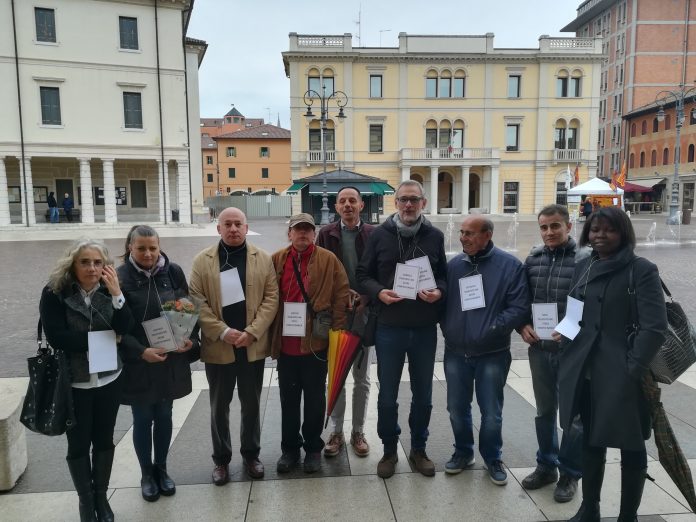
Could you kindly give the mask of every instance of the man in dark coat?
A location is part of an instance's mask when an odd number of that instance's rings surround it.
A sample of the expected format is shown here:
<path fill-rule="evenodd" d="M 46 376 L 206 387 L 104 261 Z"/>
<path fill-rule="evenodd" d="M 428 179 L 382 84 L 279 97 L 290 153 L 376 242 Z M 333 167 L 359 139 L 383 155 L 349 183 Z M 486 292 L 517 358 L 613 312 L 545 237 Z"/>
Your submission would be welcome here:
<path fill-rule="evenodd" d="M 54 196 L 54 192 L 50 192 L 47 198 L 47 202 L 50 213 L 50 223 L 59 223 L 59 214 L 57 206 L 57 202 Z"/>
<path fill-rule="evenodd" d="M 567 208 L 561 205 L 554 204 L 545 206 L 538 214 L 538 222 L 543 245 L 534 247 L 525 262 L 525 266 L 532 300 L 532 313 L 527 322 L 519 331 L 524 341 L 530 344 L 528 353 L 537 412 L 535 423 L 538 445 L 536 469 L 521 482 L 526 490 L 533 490 L 558 481 L 553 498 L 558 502 L 568 502 L 574 497 L 581 474 L 582 433 L 579 418 L 573 425 L 570 432 L 565 432 L 559 448 L 557 431 L 559 343 L 536 331 L 534 316 L 535 304 L 555 308 L 558 322 L 563 319 L 576 260 L 576 242 L 570 235 L 571 225 Z M 557 469 L 560 469 L 560 481 Z"/>
<path fill-rule="evenodd" d="M 366 293 L 371 301 L 380 303 L 375 342 L 378 365 L 379 394 L 378 401 L 378 433 L 384 445 L 384 455 L 378 464 L 377 473 L 382 478 L 391 477 L 395 472 L 400 431 L 397 399 L 404 362 L 408 355 L 412 397 L 409 419 L 411 434 L 411 448 L 409 459 L 420 473 L 426 476 L 435 476 L 434 465 L 425 452 L 432 405 L 432 385 L 437 336 L 436 326 L 439 318 L 441 302 L 446 292 L 446 262 L 443 234 L 421 215 L 427 203 L 421 183 L 413 180 L 405 180 L 397 188 L 395 200 L 397 211 L 373 231 L 357 270 L 357 277 L 362 293 Z M 423 288 L 408 298 L 394 290 L 397 267 L 410 272 L 401 265 L 408 263 L 419 263 L 418 282 L 411 285 L 412 291 Z M 429 272 L 426 285 L 420 286 L 421 272 Z"/>
<path fill-rule="evenodd" d="M 65 215 L 68 222 L 72 222 L 72 211 L 74 207 L 74 202 L 72 197 L 70 197 L 70 194 L 66 192 L 62 201 L 62 206 L 64 210 Z"/>
<path fill-rule="evenodd" d="M 375 227 L 360 220 L 360 212 L 365 206 L 360 192 L 356 187 L 346 186 L 338 190 L 335 208 L 341 219 L 322 228 L 317 236 L 316 245 L 332 251 L 344 266 L 349 280 L 352 306 L 358 308 L 356 314 L 365 312 L 367 296 L 360 296 L 357 290 L 356 269 L 365 249 L 365 243 Z M 364 427 L 370 390 L 370 347 L 364 346 L 362 358 L 357 358 L 352 367 L 353 382 L 352 413 L 352 429 L 350 443 L 357 456 L 364 457 L 369 454 L 369 446 L 364 435 Z M 324 449 L 325 456 L 329 457 L 336 456 L 344 444 L 343 423 L 346 404 L 345 389 L 342 389 L 331 416 L 332 434 Z"/>

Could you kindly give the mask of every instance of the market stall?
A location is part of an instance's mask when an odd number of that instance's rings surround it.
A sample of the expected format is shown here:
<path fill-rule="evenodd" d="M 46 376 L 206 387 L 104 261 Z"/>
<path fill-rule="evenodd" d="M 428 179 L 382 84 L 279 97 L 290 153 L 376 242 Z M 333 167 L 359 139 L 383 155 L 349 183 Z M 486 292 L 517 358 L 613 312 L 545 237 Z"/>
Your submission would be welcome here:
<path fill-rule="evenodd" d="M 594 207 L 598 207 L 617 206 L 623 208 L 623 198 L 624 190 L 620 188 L 612 189 L 610 184 L 598 178 L 593 178 L 588 181 L 568 190 L 567 195 L 568 209 L 571 214 L 580 215 L 580 210 L 583 200 L 583 196 L 590 199 Z"/>

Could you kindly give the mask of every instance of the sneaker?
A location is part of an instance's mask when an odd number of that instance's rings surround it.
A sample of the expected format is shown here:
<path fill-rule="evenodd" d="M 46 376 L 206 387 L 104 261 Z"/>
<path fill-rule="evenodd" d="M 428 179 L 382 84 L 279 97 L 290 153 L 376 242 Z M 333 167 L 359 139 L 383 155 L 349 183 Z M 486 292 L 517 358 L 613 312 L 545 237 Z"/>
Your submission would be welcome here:
<path fill-rule="evenodd" d="M 283 453 L 277 463 L 277 473 L 287 473 L 291 471 L 296 467 L 299 462 L 300 458 L 300 453 L 298 449 L 297 451 L 287 452 L 283 452 Z"/>
<path fill-rule="evenodd" d="M 369 445 L 366 440 L 364 434 L 361 432 L 353 432 L 351 435 L 350 443 L 352 447 L 355 454 L 359 457 L 365 457 L 369 455 L 370 449 Z"/>
<path fill-rule="evenodd" d="M 524 489 L 529 490 L 535 490 L 547 485 L 554 483 L 558 480 L 558 472 L 555 468 L 551 469 L 538 466 L 533 472 L 523 479 L 521 484 Z"/>
<path fill-rule="evenodd" d="M 430 477 L 435 475 L 435 468 L 434 464 L 428 457 L 424 449 L 412 449 L 409 455 L 409 459 L 413 464 L 417 471 L 419 471 L 422 475 Z"/>
<path fill-rule="evenodd" d="M 503 462 L 500 460 L 495 460 L 490 462 L 487 466 L 489 477 L 494 484 L 502 486 L 507 484 L 507 474 L 503 466 Z"/>
<path fill-rule="evenodd" d="M 562 473 L 561 475 L 554 492 L 554 500 L 559 503 L 565 503 L 571 501 L 574 497 L 577 491 L 578 484 L 578 480 Z"/>
<path fill-rule="evenodd" d="M 377 475 L 381 478 L 388 478 L 392 476 L 395 472 L 396 464 L 398 461 L 398 455 L 395 453 L 391 453 L 389 454 L 385 454 L 379 462 L 377 468 Z"/>
<path fill-rule="evenodd" d="M 304 472 L 309 474 L 314 473 L 320 470 L 321 466 L 321 451 L 317 452 L 308 452 L 306 453 L 303 465 Z"/>
<path fill-rule="evenodd" d="M 445 472 L 449 474 L 457 474 L 464 470 L 463 469 L 472 467 L 475 463 L 475 458 L 473 455 L 469 457 L 462 455 L 457 455 L 455 452 L 445 466 Z"/>
<path fill-rule="evenodd" d="M 333 457 L 337 456 L 345 442 L 344 436 L 342 432 L 340 433 L 333 433 L 324 448 L 324 455 L 328 457 Z"/>

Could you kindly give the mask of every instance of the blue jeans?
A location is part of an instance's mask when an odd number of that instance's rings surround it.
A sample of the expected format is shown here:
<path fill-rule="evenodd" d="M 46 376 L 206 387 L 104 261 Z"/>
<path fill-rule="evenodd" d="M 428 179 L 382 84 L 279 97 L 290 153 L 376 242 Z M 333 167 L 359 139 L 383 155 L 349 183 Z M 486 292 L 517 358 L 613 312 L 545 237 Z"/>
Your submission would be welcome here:
<path fill-rule="evenodd" d="M 141 468 L 152 464 L 152 447 L 154 441 L 154 463 L 165 465 L 172 436 L 172 412 L 173 400 L 164 400 L 156 403 L 143 405 L 137 404 L 131 406 L 133 417 L 133 438 L 134 446 Z"/>
<path fill-rule="evenodd" d="M 408 356 L 411 393 L 412 397 L 409 418 L 412 449 L 425 449 L 429 433 L 428 428 L 432 407 L 432 386 L 437 337 L 435 325 L 418 328 L 396 327 L 378 324 L 375 341 L 378 366 L 379 391 L 378 396 L 378 434 L 383 442 L 385 454 L 396 453 L 401 428 L 398 423 L 398 400 L 399 385 L 406 356 Z"/>
<path fill-rule="evenodd" d="M 57 207 L 49 207 L 50 213 L 50 222 L 53 223 L 58 223 L 59 221 L 59 212 Z"/>
<path fill-rule="evenodd" d="M 496 460 L 501 460 L 502 451 L 502 412 L 504 400 L 504 388 L 511 362 L 510 350 L 474 357 L 469 357 L 446 349 L 444 359 L 444 367 L 447 385 L 447 405 L 455 441 L 455 455 L 460 456 L 472 457 L 474 453 L 474 444 L 471 405 L 475 386 L 477 402 L 481 413 L 481 424 L 479 434 L 479 451 L 486 464 Z"/>
<path fill-rule="evenodd" d="M 564 432 L 559 446 L 557 424 L 558 394 L 558 358 L 560 354 L 529 348 L 529 360 L 537 412 L 535 423 L 538 446 L 536 458 L 539 467 L 551 470 L 557 467 L 561 473 L 576 479 L 582 478 L 582 445 L 583 435 L 582 424 L 578 415 L 568 432 Z"/>

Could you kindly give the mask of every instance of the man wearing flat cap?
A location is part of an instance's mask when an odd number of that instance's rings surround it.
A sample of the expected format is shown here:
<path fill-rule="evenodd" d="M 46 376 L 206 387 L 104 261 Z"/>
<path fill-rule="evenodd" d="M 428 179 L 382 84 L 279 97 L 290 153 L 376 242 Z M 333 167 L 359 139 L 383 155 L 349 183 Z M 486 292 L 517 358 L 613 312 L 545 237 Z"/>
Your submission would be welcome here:
<path fill-rule="evenodd" d="M 288 233 L 290 244 L 272 255 L 280 293 L 279 309 L 271 330 L 271 355 L 277 362 L 281 409 L 282 438 L 281 443 L 282 455 L 277 464 L 277 471 L 284 474 L 291 471 L 299 464 L 301 447 L 305 450 L 304 469 L 305 473 L 313 473 L 321 469 L 321 452 L 325 444 L 321 437 L 326 403 L 325 394 L 327 371 L 328 328 L 339 329 L 345 327 L 347 306 L 349 302 L 349 281 L 343 266 L 333 253 L 314 244 L 316 234 L 314 218 L 309 214 L 301 213 L 290 217 Z M 304 419 L 300 408 L 304 399 Z"/>

